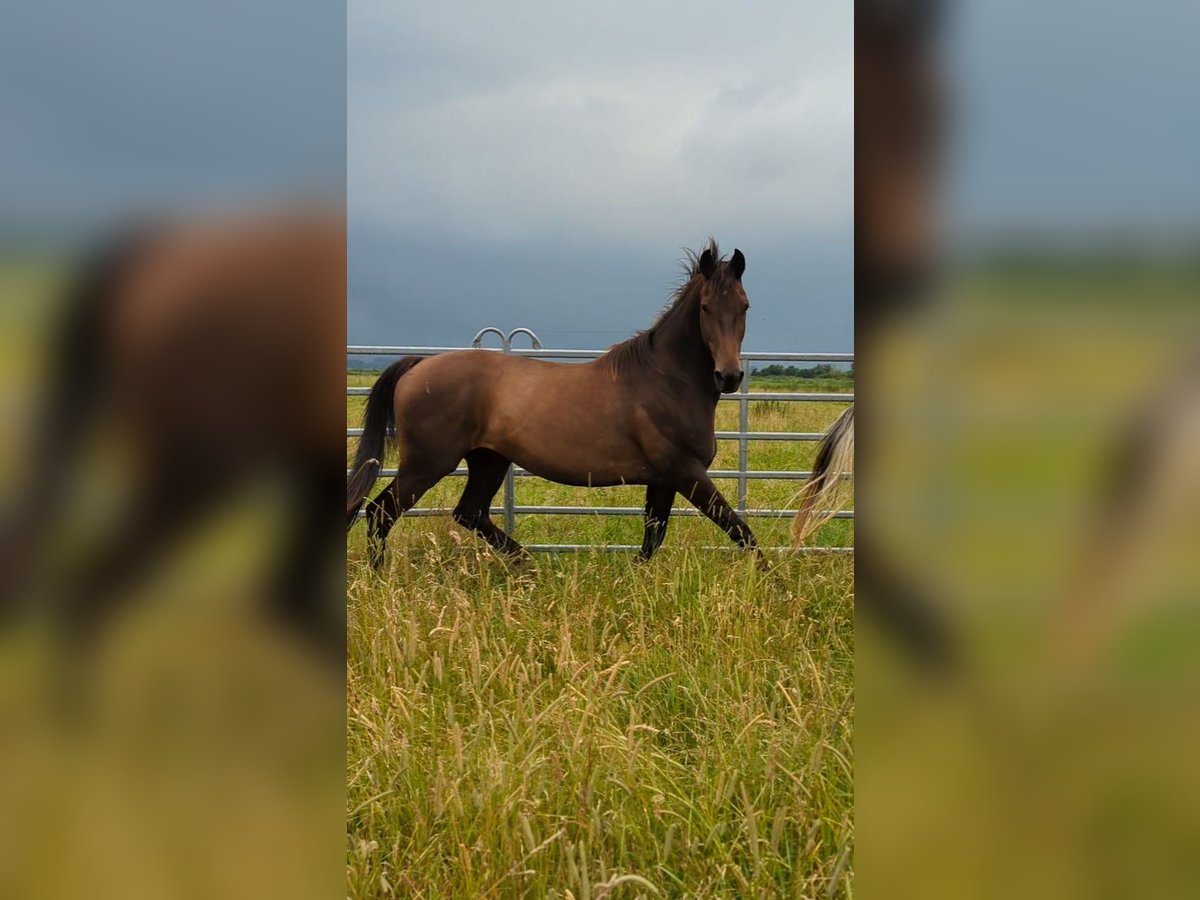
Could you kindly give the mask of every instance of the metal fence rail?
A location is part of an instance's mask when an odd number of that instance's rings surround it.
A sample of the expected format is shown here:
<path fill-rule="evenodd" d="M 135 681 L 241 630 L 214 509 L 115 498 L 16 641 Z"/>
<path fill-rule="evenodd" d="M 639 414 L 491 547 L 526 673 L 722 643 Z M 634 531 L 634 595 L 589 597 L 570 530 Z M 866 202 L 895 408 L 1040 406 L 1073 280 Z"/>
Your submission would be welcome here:
<path fill-rule="evenodd" d="M 720 396 L 720 401 L 739 403 L 739 425 L 737 431 L 717 431 L 717 440 L 738 440 L 738 468 L 734 470 L 709 470 L 714 479 L 737 479 L 737 509 L 741 516 L 763 518 L 781 518 L 793 516 L 795 510 L 749 509 L 747 503 L 747 489 L 749 480 L 805 480 L 812 473 L 805 471 L 748 470 L 748 446 L 751 441 L 820 441 L 824 432 L 753 432 L 749 430 L 749 407 L 751 402 L 855 402 L 853 393 L 783 392 L 750 393 L 749 388 L 750 372 L 748 368 L 737 393 Z M 470 346 L 518 356 L 565 360 L 588 360 L 599 358 L 606 350 L 545 349 L 535 333 L 526 328 L 518 328 L 506 333 L 495 327 L 486 327 L 476 334 Z M 514 533 L 517 515 L 568 515 L 643 516 L 642 507 L 555 506 L 523 506 L 517 504 L 515 479 L 533 474 L 519 467 L 510 465 L 503 487 L 503 505 L 492 508 L 491 513 L 504 515 L 505 530 Z M 460 347 L 437 347 L 349 345 L 347 356 L 424 357 L 464 349 Z M 846 353 L 742 352 L 743 361 L 798 362 L 853 362 L 854 354 Z M 624 551 L 641 549 L 638 545 L 527 544 L 531 551 L 564 552 L 584 550 Z M 411 509 L 404 515 L 418 517 L 450 514 L 450 508 Z M 807 552 L 853 552 L 853 547 L 806 547 Z M 530 340 L 531 348 L 513 348 L 513 338 L 525 334 Z M 347 387 L 347 396 L 367 396 L 371 388 Z M 485 348 L 482 343 L 487 335 L 497 335 L 501 347 Z M 701 516 L 696 509 L 675 509 L 671 515 Z M 853 510 L 841 510 L 833 513 L 833 518 L 854 519 Z M 460 467 L 447 477 L 465 477 L 468 469 Z M 361 436 L 362 428 L 347 428 L 347 437 Z M 394 477 L 397 469 L 382 469 L 379 477 Z"/>

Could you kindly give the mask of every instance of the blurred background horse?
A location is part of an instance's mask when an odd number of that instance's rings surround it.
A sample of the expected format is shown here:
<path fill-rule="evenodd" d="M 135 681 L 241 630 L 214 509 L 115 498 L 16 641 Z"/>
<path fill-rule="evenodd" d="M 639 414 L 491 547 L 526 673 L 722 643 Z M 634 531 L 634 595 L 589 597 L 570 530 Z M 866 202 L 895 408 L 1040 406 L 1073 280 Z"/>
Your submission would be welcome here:
<path fill-rule="evenodd" d="M 341 584 L 336 578 L 341 545 L 334 509 L 344 447 L 345 225 L 339 212 L 299 209 L 178 220 L 124 229 L 73 273 L 50 342 L 41 409 L 30 436 L 20 488 L 4 505 L 0 542 L 0 603 L 5 611 L 48 609 L 69 634 L 90 636 L 145 591 L 140 589 L 149 574 L 215 513 L 265 489 L 279 500 L 275 525 L 260 537 L 262 555 L 274 558 L 261 582 L 248 590 L 273 619 L 340 654 L 343 643 Z M 115 507 L 66 548 L 63 537 L 92 494 L 117 493 Z"/>
<path fill-rule="evenodd" d="M 936 270 L 936 183 L 941 141 L 942 97 L 933 47 L 941 17 L 941 3 L 929 0 L 896 3 L 871 0 L 855 4 L 855 302 L 858 381 L 869 385 L 881 377 L 874 354 L 882 334 L 899 318 L 919 308 L 929 297 Z M 909 572 L 902 572 L 888 552 L 888 537 L 872 514 L 871 466 L 857 466 L 868 477 L 863 490 L 856 491 L 856 599 L 868 620 L 878 623 L 921 663 L 940 670 L 950 664 L 955 654 L 949 625 L 930 598 L 931 588 Z M 846 475 L 855 465 L 855 407 L 851 407 L 832 425 L 819 446 L 811 477 L 802 490 L 792 532 L 794 545 L 803 542 L 834 510 Z M 884 452 L 888 438 L 867 397 L 868 452 Z"/>

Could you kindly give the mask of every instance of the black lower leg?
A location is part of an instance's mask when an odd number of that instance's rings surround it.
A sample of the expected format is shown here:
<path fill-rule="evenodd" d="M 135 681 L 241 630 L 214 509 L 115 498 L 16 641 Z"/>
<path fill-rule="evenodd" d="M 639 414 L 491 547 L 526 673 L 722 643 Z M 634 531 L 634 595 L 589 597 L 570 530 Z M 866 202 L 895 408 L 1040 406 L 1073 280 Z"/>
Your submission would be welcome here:
<path fill-rule="evenodd" d="M 513 555 L 520 554 L 523 550 L 521 544 L 512 538 L 495 524 L 486 510 L 465 511 L 456 508 L 454 516 L 456 522 L 464 527 L 474 531 L 486 540 L 488 544 L 498 551 L 507 554 Z"/>
<path fill-rule="evenodd" d="M 367 508 L 368 530 L 368 552 L 370 565 L 377 569 L 382 563 L 386 538 L 398 515 L 398 503 L 395 490 L 395 483 L 389 485 L 369 503 Z"/>
<path fill-rule="evenodd" d="M 644 534 L 640 558 L 648 561 L 653 554 L 661 545 L 665 537 L 672 506 L 676 492 L 673 488 L 652 485 L 647 488 L 645 507 L 645 517 Z"/>
<path fill-rule="evenodd" d="M 471 451 L 465 456 L 469 471 L 467 483 L 453 514 L 457 523 L 476 532 L 495 549 L 506 554 L 515 555 L 523 551 L 522 546 L 493 522 L 490 516 L 490 505 L 503 482 L 511 461 L 490 449 L 479 448 Z"/>
<path fill-rule="evenodd" d="M 723 530 L 736 544 L 745 549 L 754 549 L 761 557 L 761 552 L 757 550 L 757 542 L 750 528 L 737 514 L 705 473 L 704 478 L 699 478 L 687 486 L 685 493 L 700 511 Z"/>

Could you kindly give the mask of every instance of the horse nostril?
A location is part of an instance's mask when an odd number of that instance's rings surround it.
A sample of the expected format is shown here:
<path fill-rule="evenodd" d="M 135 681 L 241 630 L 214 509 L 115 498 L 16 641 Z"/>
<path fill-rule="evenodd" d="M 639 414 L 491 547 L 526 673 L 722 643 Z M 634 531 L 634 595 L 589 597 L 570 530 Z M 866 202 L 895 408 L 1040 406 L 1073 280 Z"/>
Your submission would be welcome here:
<path fill-rule="evenodd" d="M 718 389 L 723 393 L 727 393 L 735 391 L 741 383 L 742 375 L 742 371 L 732 372 L 726 372 L 722 370 L 714 370 L 714 380 Z"/>
<path fill-rule="evenodd" d="M 735 374 L 735 386 L 740 385 L 743 379 L 744 375 L 744 370 L 738 370 Z"/>

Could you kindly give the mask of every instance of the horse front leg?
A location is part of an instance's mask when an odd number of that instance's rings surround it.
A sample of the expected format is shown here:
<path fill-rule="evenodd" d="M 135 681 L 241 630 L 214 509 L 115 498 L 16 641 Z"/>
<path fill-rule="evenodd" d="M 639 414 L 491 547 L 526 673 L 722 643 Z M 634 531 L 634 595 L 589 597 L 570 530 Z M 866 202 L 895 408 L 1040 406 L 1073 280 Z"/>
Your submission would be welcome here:
<path fill-rule="evenodd" d="M 678 490 L 707 517 L 721 528 L 736 543 L 744 549 L 752 549 L 761 560 L 763 555 L 757 547 L 757 542 L 750 528 L 737 514 L 713 483 L 706 471 L 696 472 L 681 480 Z"/>
<path fill-rule="evenodd" d="M 665 536 L 676 491 L 673 487 L 653 485 L 647 487 L 645 509 L 645 527 L 640 559 L 649 560 L 653 554 L 660 546 Z"/>

